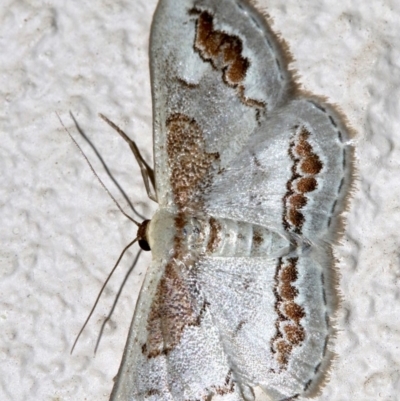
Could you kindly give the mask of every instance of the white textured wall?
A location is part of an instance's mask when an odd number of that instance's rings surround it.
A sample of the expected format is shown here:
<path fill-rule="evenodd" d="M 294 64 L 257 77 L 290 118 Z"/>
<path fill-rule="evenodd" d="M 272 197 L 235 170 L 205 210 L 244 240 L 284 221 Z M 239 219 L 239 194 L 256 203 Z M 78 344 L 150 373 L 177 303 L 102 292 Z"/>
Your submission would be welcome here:
<path fill-rule="evenodd" d="M 96 357 L 93 350 L 103 319 L 108 313 L 121 283 L 134 258 L 136 247 L 126 258 L 105 293 L 94 316 L 72 356 L 69 352 L 73 341 L 111 267 L 122 249 L 135 235 L 137 229 L 122 216 L 100 186 L 56 118 L 56 110 L 83 147 L 98 173 L 125 208 L 127 204 L 110 181 L 92 150 L 77 134 L 67 112 L 71 110 L 139 211 L 150 217 L 155 207 L 146 200 L 139 171 L 126 145 L 96 115 L 102 111 L 134 137 L 148 161 L 152 160 L 151 104 L 147 49 L 150 23 L 157 0 L 27 1 L 3 0 L 0 10 L 0 164 L 1 175 L 0 220 L 0 400 L 76 401 L 85 400 L 107 401 L 119 365 L 140 281 L 149 262 L 149 255 L 142 257 L 126 284 L 110 324 L 106 327 Z M 344 298 L 338 321 L 340 330 L 336 344 L 337 359 L 334 363 L 330 381 L 317 399 L 327 401 L 396 401 L 400 392 L 400 268 L 399 247 L 400 225 L 400 2 L 396 0 L 367 1 L 353 0 L 259 0 L 274 20 L 274 28 L 286 39 L 296 60 L 294 65 L 305 88 L 339 105 L 358 134 L 356 141 L 359 174 L 358 189 L 351 204 L 343 245 L 335 248 L 341 273 L 340 285 Z"/>

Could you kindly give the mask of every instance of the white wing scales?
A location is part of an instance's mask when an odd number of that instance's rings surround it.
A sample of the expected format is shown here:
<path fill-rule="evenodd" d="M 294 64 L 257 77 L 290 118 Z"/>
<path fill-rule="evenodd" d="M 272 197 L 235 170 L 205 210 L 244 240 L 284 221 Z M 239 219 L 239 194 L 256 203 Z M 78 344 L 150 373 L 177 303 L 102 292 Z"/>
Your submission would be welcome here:
<path fill-rule="evenodd" d="M 121 365 L 111 397 L 112 401 L 246 401 L 254 399 L 253 388 L 260 387 L 274 401 L 288 400 L 315 394 L 330 362 L 327 346 L 332 330 L 330 320 L 336 304 L 331 244 L 338 231 L 338 216 L 343 209 L 352 174 L 348 131 L 333 108 L 314 99 L 293 92 L 293 83 L 277 39 L 264 20 L 246 0 L 160 0 L 153 21 L 150 50 L 154 117 L 154 145 L 156 188 L 160 208 L 150 223 L 147 235 L 154 256 L 139 297 Z"/>

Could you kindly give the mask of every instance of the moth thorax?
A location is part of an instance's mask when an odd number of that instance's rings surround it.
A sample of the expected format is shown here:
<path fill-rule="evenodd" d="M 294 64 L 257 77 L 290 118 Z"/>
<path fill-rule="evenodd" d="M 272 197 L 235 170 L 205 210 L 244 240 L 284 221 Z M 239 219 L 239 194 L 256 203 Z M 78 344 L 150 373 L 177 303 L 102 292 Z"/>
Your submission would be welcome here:
<path fill-rule="evenodd" d="M 146 236 L 152 253 L 153 259 L 159 259 L 163 260 L 170 255 L 174 253 L 174 249 L 176 249 L 176 222 L 177 218 L 175 214 L 170 212 L 166 209 L 160 208 L 152 218 L 147 227 L 146 232 Z"/>
<path fill-rule="evenodd" d="M 177 235 L 181 238 L 182 248 L 188 251 L 201 254 L 205 253 L 206 249 L 207 241 L 209 234 L 210 229 L 208 220 L 200 217 L 192 217 L 186 216 L 182 221 L 182 226 L 177 220 Z"/>

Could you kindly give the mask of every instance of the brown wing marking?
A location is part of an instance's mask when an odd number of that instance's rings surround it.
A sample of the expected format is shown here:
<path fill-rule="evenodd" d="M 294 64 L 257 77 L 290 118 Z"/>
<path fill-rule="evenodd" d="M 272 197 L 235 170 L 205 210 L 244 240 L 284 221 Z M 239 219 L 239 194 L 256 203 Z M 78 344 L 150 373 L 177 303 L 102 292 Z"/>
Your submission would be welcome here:
<path fill-rule="evenodd" d="M 250 65 L 250 61 L 242 55 L 243 49 L 243 45 L 242 41 L 238 36 L 214 29 L 213 17 L 209 12 L 196 9 L 192 9 L 190 13 L 198 16 L 196 27 L 196 33 L 194 47 L 204 61 L 210 62 L 214 69 L 222 71 L 223 82 L 227 85 L 236 89 L 239 97 L 243 103 L 250 107 L 263 108 L 266 106 L 263 102 L 252 99 L 245 96 L 244 80 Z"/>
<path fill-rule="evenodd" d="M 170 174 L 170 180 L 175 202 L 179 209 L 183 211 L 187 207 L 195 208 L 197 209 L 201 207 L 202 199 L 202 195 L 211 182 L 211 172 L 216 166 L 219 159 L 219 153 L 207 153 L 205 149 L 205 143 L 202 130 L 194 119 L 179 113 L 175 113 L 168 118 L 166 123 L 167 131 L 167 150 L 169 162 Z"/>
<path fill-rule="evenodd" d="M 312 147 L 308 140 L 310 133 L 303 126 L 295 135 L 289 147 L 289 155 L 293 162 L 292 171 L 292 175 L 287 185 L 287 191 L 283 199 L 284 208 L 283 223 L 286 230 L 297 234 L 301 234 L 302 228 L 304 221 L 304 216 L 301 209 L 307 204 L 307 193 L 314 191 L 318 185 L 316 177 L 322 169 L 323 165 L 318 155 L 314 152 Z"/>
<path fill-rule="evenodd" d="M 298 258 L 280 258 L 278 264 L 275 279 L 275 285 L 274 292 L 276 300 L 275 304 L 275 308 L 278 318 L 275 324 L 277 332 L 271 342 L 271 348 L 281 368 L 286 368 L 292 349 L 303 341 L 305 337 L 305 331 L 300 322 L 305 315 L 305 310 L 294 301 L 299 292 L 293 284 L 297 279 L 297 264 Z"/>
<path fill-rule="evenodd" d="M 148 319 L 148 335 L 145 352 L 149 358 L 155 357 L 163 353 L 167 353 L 175 347 L 179 342 L 184 328 L 188 325 L 195 325 L 199 323 L 199 317 L 192 299 L 191 291 L 175 263 L 172 261 L 167 264 L 163 277 L 158 285 L 156 298 L 153 302 Z"/>
<path fill-rule="evenodd" d="M 275 279 L 275 286 L 274 291 L 276 300 L 275 309 L 278 316 L 276 323 L 276 334 L 271 341 L 271 348 L 282 369 L 286 368 L 293 348 L 301 344 L 305 338 L 305 331 L 300 322 L 305 315 L 305 309 L 295 302 L 298 292 L 294 284 L 298 276 L 297 263 L 299 258 L 279 258 Z M 302 209 L 307 203 L 307 193 L 314 191 L 318 185 L 316 177 L 324 167 L 320 159 L 313 149 L 309 141 L 310 134 L 305 127 L 296 127 L 297 131 L 289 147 L 289 156 L 293 162 L 292 175 L 287 184 L 287 191 L 283 199 L 284 211 L 282 219 L 285 230 L 301 235 L 304 219 Z"/>

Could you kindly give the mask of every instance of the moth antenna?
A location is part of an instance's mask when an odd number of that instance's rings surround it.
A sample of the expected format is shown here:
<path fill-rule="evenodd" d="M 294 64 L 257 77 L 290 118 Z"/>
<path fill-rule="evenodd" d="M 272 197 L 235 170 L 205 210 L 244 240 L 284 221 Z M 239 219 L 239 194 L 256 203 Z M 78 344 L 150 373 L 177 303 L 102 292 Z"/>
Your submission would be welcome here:
<path fill-rule="evenodd" d="M 120 128 L 106 117 L 103 114 L 99 113 L 100 118 L 101 118 L 121 136 L 129 145 L 140 168 L 143 179 L 147 193 L 148 197 L 155 202 L 158 203 L 157 196 L 155 189 L 155 183 L 154 172 L 152 168 L 148 165 L 141 155 L 139 150 L 135 142 L 130 139 Z"/>
<path fill-rule="evenodd" d="M 126 251 L 137 241 L 137 238 L 136 238 L 132 241 L 124 248 L 119 257 L 113 268 L 109 274 L 107 278 L 103 284 L 100 290 L 93 306 L 88 316 L 85 321 L 76 338 L 71 349 L 70 354 L 72 354 L 75 347 L 82 333 L 90 319 L 104 290 L 111 277 L 115 271 L 121 260 Z M 96 350 L 97 348 L 97 343 L 96 345 Z"/>
<path fill-rule="evenodd" d="M 58 113 L 56 111 L 56 114 L 61 124 L 67 133 L 86 161 L 94 175 L 96 177 L 100 184 L 109 196 L 113 201 L 124 216 L 126 217 L 139 227 L 141 225 L 140 224 L 127 214 L 122 208 L 108 189 L 97 174 L 92 165 L 80 146 L 66 127 L 60 117 Z"/>
<path fill-rule="evenodd" d="M 144 220 L 147 218 L 136 210 L 131 201 L 121 186 L 110 171 L 107 165 L 103 159 L 101 155 L 92 142 L 85 133 L 83 129 L 80 127 L 78 122 L 70 110 L 69 114 L 74 123 L 76 128 L 79 133 L 86 141 L 90 146 L 94 152 L 101 163 L 105 171 L 111 180 L 118 189 L 131 209 L 139 218 L 139 220 Z"/>
<path fill-rule="evenodd" d="M 139 251 L 136 256 L 130 268 L 125 275 L 123 282 L 121 284 L 117 294 L 116 294 L 113 305 L 109 313 L 102 323 L 101 328 L 99 332 L 94 351 L 94 354 L 96 354 L 99 345 L 105 326 L 110 319 L 114 311 L 120 296 L 125 285 L 127 280 L 136 264 L 142 251 L 140 248 Z"/>

